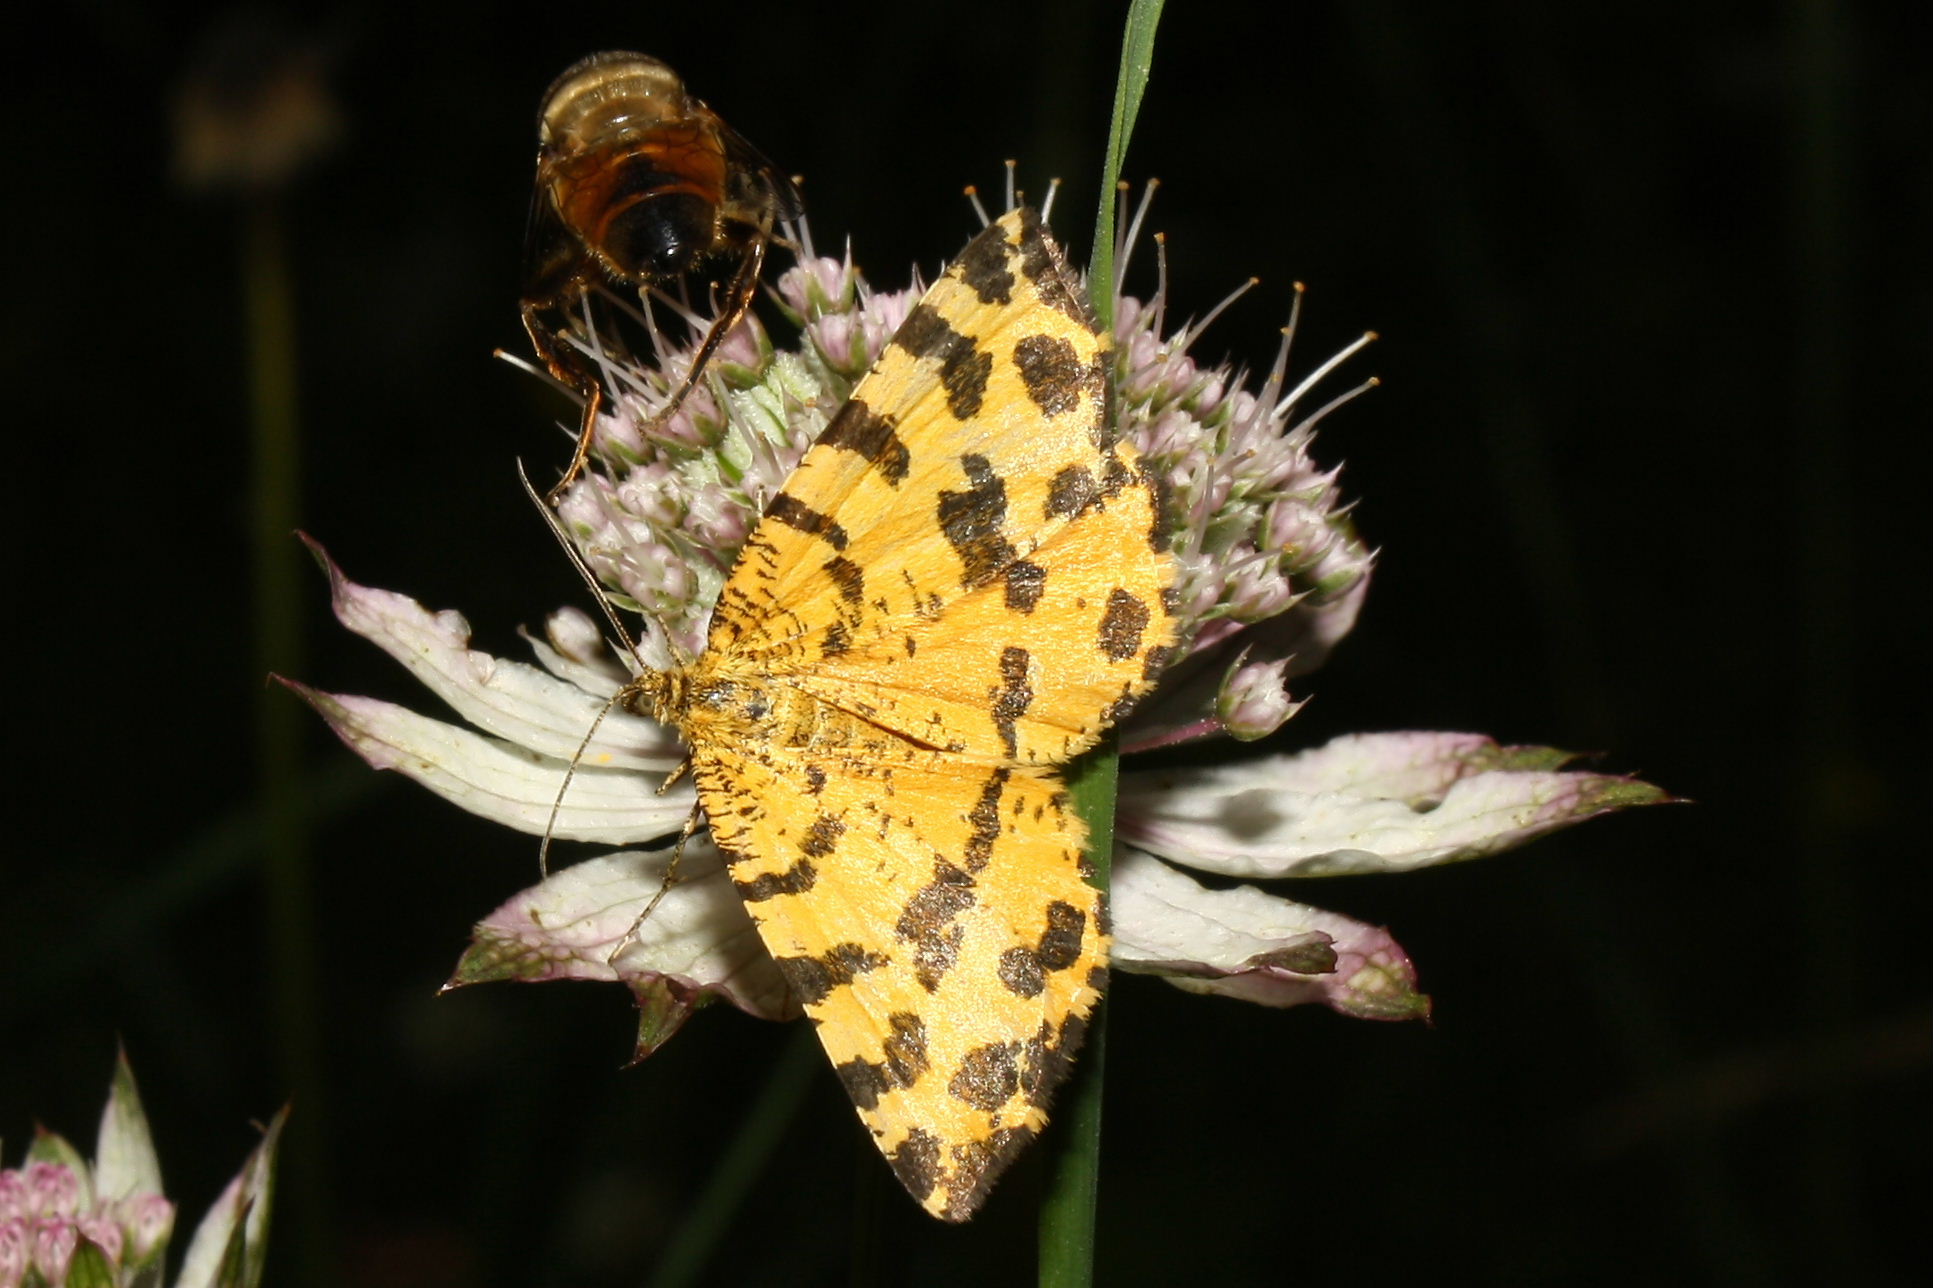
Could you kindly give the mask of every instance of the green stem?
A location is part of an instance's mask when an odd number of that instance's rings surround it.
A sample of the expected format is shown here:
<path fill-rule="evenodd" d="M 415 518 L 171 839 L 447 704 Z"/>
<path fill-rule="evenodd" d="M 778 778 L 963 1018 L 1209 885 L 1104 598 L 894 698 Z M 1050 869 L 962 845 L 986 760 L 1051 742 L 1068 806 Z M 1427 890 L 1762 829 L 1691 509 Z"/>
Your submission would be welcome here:
<path fill-rule="evenodd" d="M 717 1164 L 689 1215 L 684 1219 L 650 1279 L 651 1288 L 678 1288 L 699 1281 L 720 1241 L 733 1224 L 753 1183 L 768 1165 L 820 1068 L 822 1057 L 817 1037 L 811 1026 L 801 1023 L 779 1065 L 774 1069 L 737 1134 Z M 867 1163 L 876 1167 L 877 1159 L 868 1152 Z"/>
<path fill-rule="evenodd" d="M 328 1283 L 326 1244 L 329 1231 L 325 1091 L 321 1062 L 311 883 L 300 760 L 302 714 L 297 704 L 265 684 L 257 701 L 256 752 L 264 832 L 263 859 L 274 1020 L 284 1078 L 294 1107 L 283 1184 L 284 1237 L 294 1250 L 286 1262 L 298 1283 Z M 274 196 L 257 196 L 244 208 L 243 279 L 251 427 L 250 494 L 255 660 L 257 674 L 301 672 L 299 573 L 292 534 L 298 523 L 300 441 L 294 309 L 282 215 Z"/>
<path fill-rule="evenodd" d="M 1048 1173 L 1039 1211 L 1039 1282 L 1043 1288 L 1080 1288 L 1093 1282 L 1099 1163 L 1103 1104 L 1107 1002 L 1105 996 L 1095 1007 L 1073 1079 L 1061 1097 L 1047 1166 Z M 1095 884 L 1105 891 L 1109 883 L 1113 845 L 1113 822 L 1118 779 L 1118 753 L 1111 739 L 1075 766 L 1069 780 L 1074 812 L 1087 821 Z"/>
<path fill-rule="evenodd" d="M 1089 266 L 1090 297 L 1103 330 L 1111 330 L 1114 316 L 1114 257 L 1117 190 L 1128 145 L 1150 74 L 1154 36 L 1165 0 L 1132 0 L 1126 21 L 1107 150 L 1097 206 L 1096 225 Z"/>
<path fill-rule="evenodd" d="M 1106 1002 L 1104 997 L 1093 1013 L 1075 1077 L 1062 1096 L 1047 1166 L 1048 1174 L 1039 1209 L 1038 1278 L 1043 1288 L 1080 1288 L 1093 1282 L 1105 1060 Z M 1089 270 L 1090 295 L 1102 333 L 1111 333 L 1114 315 L 1115 196 L 1128 144 L 1147 83 L 1162 0 L 1133 0 L 1127 17 Z M 1118 775 L 1118 749 L 1111 738 L 1071 769 L 1069 783 L 1074 811 L 1086 824 L 1094 884 L 1105 893 L 1109 888 Z"/>

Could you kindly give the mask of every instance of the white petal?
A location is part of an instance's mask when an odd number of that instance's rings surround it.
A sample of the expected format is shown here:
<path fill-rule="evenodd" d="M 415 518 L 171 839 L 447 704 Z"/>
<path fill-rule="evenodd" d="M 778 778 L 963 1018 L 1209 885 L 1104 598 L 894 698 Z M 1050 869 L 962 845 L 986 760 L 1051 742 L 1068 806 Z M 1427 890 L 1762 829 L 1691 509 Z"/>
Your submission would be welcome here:
<path fill-rule="evenodd" d="M 218 1283 L 233 1282 L 252 1288 L 259 1283 L 266 1252 L 275 1159 L 280 1133 L 289 1111 L 285 1107 L 271 1123 L 263 1139 L 197 1227 L 174 1285 L 178 1288 L 214 1288 Z M 232 1253 L 241 1272 L 238 1280 L 222 1281 L 222 1272 Z"/>
<path fill-rule="evenodd" d="M 1123 775 L 1118 837 L 1193 868 L 1238 877 L 1314 876 L 1399 871 L 1491 854 L 1610 810 L 1670 799 L 1656 787 L 1622 776 L 1560 770 L 1568 754 L 1538 747 L 1504 747 L 1479 734 L 1404 733 L 1346 736 L 1313 750 L 1202 770 L 1145 772 Z"/>
<path fill-rule="evenodd" d="M 672 886 L 664 886 L 665 867 L 675 847 L 608 854 L 579 863 L 520 893 L 478 924 L 473 944 L 460 965 L 451 985 L 506 979 L 533 981 L 562 978 L 620 980 L 633 986 L 666 977 L 691 990 L 722 995 L 747 1012 L 769 1018 L 787 1018 L 798 1010 L 731 882 L 721 854 L 702 833 L 686 842 Z M 638 914 L 662 891 L 662 899 L 640 923 Z"/>
<path fill-rule="evenodd" d="M 97 1141 L 93 1179 L 96 1197 L 103 1200 L 120 1200 L 136 1194 L 164 1194 L 159 1161 L 134 1079 L 123 1052 L 118 1056 L 108 1102 L 104 1108 Z"/>
<path fill-rule="evenodd" d="M 468 722 L 511 742 L 565 761 L 582 754 L 582 763 L 669 773 L 683 758 L 674 733 L 658 723 L 608 706 L 609 693 L 591 692 L 532 666 L 469 648 L 469 624 L 452 610 L 434 614 L 407 596 L 355 584 L 314 545 L 310 546 L 330 576 L 334 612 L 341 622 L 397 659 Z"/>
<path fill-rule="evenodd" d="M 1274 896 L 1250 886 L 1211 891 L 1148 854 L 1120 846 L 1115 857 L 1110 895 L 1114 924 L 1111 965 L 1128 972 L 1160 975 L 1184 990 L 1225 995 L 1279 1008 L 1317 1001 L 1350 1016 L 1379 1019 L 1416 1019 L 1428 1015 L 1429 999 L 1416 991 L 1414 970 L 1406 953 L 1385 930 Z"/>
<path fill-rule="evenodd" d="M 533 835 L 625 845 L 655 839 L 681 829 L 692 812 L 694 797 L 688 784 L 660 794 L 661 773 L 579 766 L 558 800 L 568 764 L 377 699 L 348 695 L 330 695 L 284 679 L 319 711 L 343 741 L 377 769 L 395 769 L 469 812 Z"/>
<path fill-rule="evenodd" d="M 617 656 L 605 643 L 594 620 L 579 610 L 567 607 L 553 612 L 546 620 L 544 638 L 538 638 L 519 627 L 519 635 L 527 641 L 544 669 L 591 694 L 609 699 L 631 676 L 619 663 Z"/>

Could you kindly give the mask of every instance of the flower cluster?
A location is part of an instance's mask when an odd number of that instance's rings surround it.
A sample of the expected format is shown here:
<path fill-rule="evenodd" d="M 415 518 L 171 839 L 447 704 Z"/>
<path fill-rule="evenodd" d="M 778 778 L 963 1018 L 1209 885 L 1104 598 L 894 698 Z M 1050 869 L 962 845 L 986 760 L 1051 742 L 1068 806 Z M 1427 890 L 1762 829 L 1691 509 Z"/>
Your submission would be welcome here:
<path fill-rule="evenodd" d="M 782 350 L 748 317 L 674 417 L 640 432 L 689 363 L 689 351 L 668 346 L 653 365 L 634 362 L 581 335 L 612 393 L 595 448 L 602 467 L 584 472 L 557 506 L 563 529 L 616 604 L 638 611 L 646 624 L 636 660 L 613 655 L 588 615 L 568 608 L 551 615 L 533 666 L 470 650 L 464 619 L 352 581 L 322 555 L 339 620 L 395 656 L 474 729 L 429 719 L 392 704 L 293 685 L 370 764 L 401 771 L 465 808 L 533 834 L 625 846 L 665 840 L 692 812 L 691 789 L 657 790 L 684 755 L 672 731 L 608 704 L 638 664 L 662 669 L 699 652 L 712 605 L 757 517 L 893 333 L 923 289 L 875 291 L 846 260 L 811 256 L 777 279 L 775 297 L 801 340 Z M 1169 863 L 1243 879 L 1396 871 L 1491 853 L 1612 809 L 1665 799 L 1659 790 L 1630 778 L 1569 770 L 1565 754 L 1462 734 L 1364 734 L 1216 769 L 1124 774 L 1112 889 L 1114 967 L 1162 976 L 1180 987 L 1284 1006 L 1316 1000 L 1352 1016 L 1408 1019 L 1428 1012 L 1408 957 L 1386 931 L 1252 887 L 1208 889 Z M 1160 687 L 1120 732 L 1125 752 L 1221 733 L 1252 739 L 1274 731 L 1296 710 L 1286 680 L 1315 667 L 1355 621 L 1373 565 L 1335 481 L 1312 457 L 1314 423 L 1361 387 L 1308 414 L 1299 409 L 1314 384 L 1370 337 L 1290 385 L 1290 324 L 1274 365 L 1252 392 L 1237 373 L 1193 360 L 1200 324 L 1166 334 L 1165 283 L 1150 302 L 1117 301 L 1117 427 L 1163 478 L 1171 498 L 1183 647 Z M 664 1039 L 699 1000 L 718 995 L 753 1013 L 777 1018 L 797 1011 L 703 834 L 684 846 L 676 883 L 642 924 L 637 911 L 661 889 L 673 846 L 621 851 L 576 864 L 522 893 L 481 923 L 454 980 L 588 978 L 623 980 L 642 1006 L 641 1051 Z"/>
<path fill-rule="evenodd" d="M 100 1125 L 95 1158 L 91 1165 L 63 1138 L 43 1130 L 31 1145 L 21 1167 L 0 1170 L 0 1288 L 86 1284 L 114 1288 L 161 1283 L 162 1266 L 175 1221 L 176 1205 L 163 1196 L 159 1164 L 131 1072 L 124 1058 L 119 1061 Z M 279 1118 L 196 1230 L 175 1288 L 250 1288 L 259 1281 L 265 1248 L 269 1182 L 281 1122 Z"/>

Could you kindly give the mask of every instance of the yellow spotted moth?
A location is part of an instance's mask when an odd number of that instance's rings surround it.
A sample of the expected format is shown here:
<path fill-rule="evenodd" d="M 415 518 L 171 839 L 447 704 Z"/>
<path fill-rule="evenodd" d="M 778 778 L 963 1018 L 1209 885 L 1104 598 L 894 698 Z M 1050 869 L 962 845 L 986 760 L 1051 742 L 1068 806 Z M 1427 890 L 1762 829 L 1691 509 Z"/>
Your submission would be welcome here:
<path fill-rule="evenodd" d="M 1175 640 L 1169 592 L 1175 576 L 1155 485 L 1132 448 L 1110 436 L 1110 345 L 1037 213 L 1019 208 L 983 230 L 926 294 L 764 512 L 719 596 L 705 650 L 688 665 L 641 674 L 621 695 L 624 706 L 677 726 L 687 743 L 700 800 L 737 889 L 878 1147 L 916 1201 L 941 1220 L 967 1220 L 1004 1169 L 1040 1131 L 1105 983 L 1109 938 L 1103 896 L 1085 881 L 1084 826 L 1071 812 L 1060 767 L 1095 743 L 1153 683 Z"/>

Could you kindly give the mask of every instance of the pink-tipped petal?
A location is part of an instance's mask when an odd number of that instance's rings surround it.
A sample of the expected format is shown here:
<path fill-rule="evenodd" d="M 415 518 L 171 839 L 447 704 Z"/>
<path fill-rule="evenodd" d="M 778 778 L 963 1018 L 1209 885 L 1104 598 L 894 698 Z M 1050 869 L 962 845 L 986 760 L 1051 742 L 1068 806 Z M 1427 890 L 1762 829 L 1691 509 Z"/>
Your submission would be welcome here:
<path fill-rule="evenodd" d="M 693 793 L 687 784 L 658 794 L 659 775 L 579 765 L 558 802 L 568 764 L 378 700 L 354 695 L 331 695 L 285 679 L 281 682 L 309 701 L 344 742 L 377 769 L 394 769 L 467 811 L 532 835 L 615 844 L 633 844 L 659 838 L 682 827 L 692 809 Z"/>
<path fill-rule="evenodd" d="M 798 1012 L 729 878 L 721 854 L 707 841 L 695 836 L 686 842 L 673 884 L 666 889 L 663 878 L 673 848 L 613 853 L 579 863 L 520 893 L 479 923 L 448 987 L 500 980 L 539 982 L 555 979 L 618 980 L 631 987 L 646 1011 L 677 996 L 657 988 L 658 981 L 669 981 L 688 995 L 717 995 L 748 1012 L 765 1018 L 788 1018 Z M 663 898 L 641 923 L 638 915 L 662 890 Z"/>
<path fill-rule="evenodd" d="M 1121 846 L 1114 862 L 1111 899 L 1114 917 L 1113 965 L 1126 972 L 1159 975 L 1183 990 L 1223 995 L 1279 1008 L 1317 1002 L 1353 1017 L 1392 1020 L 1424 1018 L 1429 1014 L 1429 998 L 1417 991 L 1415 973 L 1408 955 L 1385 930 L 1243 886 L 1226 890 L 1209 890 L 1151 855 Z"/>
<path fill-rule="evenodd" d="M 584 754 L 584 763 L 668 773 L 682 756 L 673 731 L 647 719 L 608 706 L 609 693 L 588 692 L 536 667 L 469 648 L 469 626 L 461 615 L 452 611 L 433 613 L 405 595 L 359 585 L 347 578 L 318 545 L 310 547 L 330 578 L 334 612 L 342 624 L 392 655 L 468 722 L 512 743 L 564 761 L 574 757 L 600 713 L 603 718 Z"/>
<path fill-rule="evenodd" d="M 1405 733 L 1346 736 L 1314 750 L 1208 769 L 1138 773 L 1124 776 L 1117 832 L 1120 839 L 1194 868 L 1235 877 L 1299 877 L 1400 871 L 1492 854 L 1611 810 L 1668 801 L 1666 792 L 1630 777 L 1559 769 L 1570 757 L 1547 748 L 1506 747 L 1480 735 Z"/>

